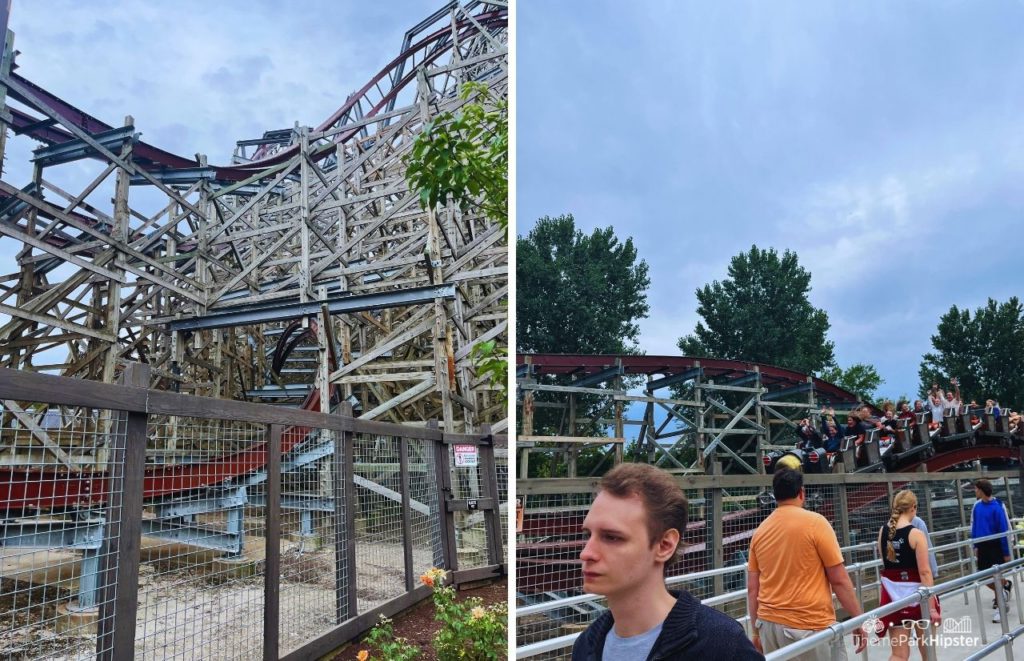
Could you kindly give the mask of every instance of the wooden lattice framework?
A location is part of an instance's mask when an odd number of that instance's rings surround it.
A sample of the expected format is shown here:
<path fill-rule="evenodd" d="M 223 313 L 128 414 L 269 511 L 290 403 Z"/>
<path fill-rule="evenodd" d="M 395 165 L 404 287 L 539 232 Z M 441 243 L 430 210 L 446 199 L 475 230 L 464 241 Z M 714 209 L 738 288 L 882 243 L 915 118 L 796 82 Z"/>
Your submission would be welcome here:
<path fill-rule="evenodd" d="M 622 461 L 628 436 L 637 440 L 636 454 L 651 463 L 679 473 L 712 473 L 720 463 L 728 473 L 764 473 L 764 454 L 775 449 L 792 447 L 798 420 L 815 416 L 822 403 L 844 410 L 858 403 L 854 395 L 819 379 L 775 366 L 738 361 L 678 356 L 517 355 L 517 392 L 520 410 L 517 443 L 520 477 L 529 477 L 530 453 L 560 453 L 568 477 L 578 476 L 577 462 L 581 449 L 598 448 L 607 453 L 595 472 Z M 539 409 L 555 410 L 557 422 L 542 430 L 534 426 Z M 598 418 L 583 417 L 584 410 L 599 412 Z M 635 434 L 626 432 L 626 427 L 637 427 Z"/>
<path fill-rule="evenodd" d="M 267 132 L 261 139 L 239 142 L 231 166 L 210 166 L 202 155 L 186 160 L 140 141 L 130 116 L 116 129 L 86 114 L 13 71 L 13 34 L 8 31 L 0 73 L 0 157 L 10 131 L 42 144 L 34 153 L 31 182 L 0 179 L 0 254 L 15 254 L 0 274 L 0 367 L 42 371 L 113 383 L 127 360 L 150 364 L 153 387 L 209 396 L 293 404 L 313 388 L 334 383 L 363 418 L 414 424 L 437 418 L 447 431 L 472 431 L 487 423 L 498 432 L 507 424 L 501 397 L 474 370 L 470 352 L 483 340 L 507 341 L 508 250 L 505 230 L 487 217 L 452 206 L 425 211 L 406 183 L 404 158 L 424 124 L 443 112 L 458 109 L 460 84 L 473 79 L 486 83 L 497 100 L 508 95 L 507 7 L 501 2 L 452 2 L 408 32 L 399 55 L 322 125 Z M 62 168 L 73 167 L 85 158 L 101 163 L 101 172 L 79 190 L 65 190 L 55 182 Z"/>

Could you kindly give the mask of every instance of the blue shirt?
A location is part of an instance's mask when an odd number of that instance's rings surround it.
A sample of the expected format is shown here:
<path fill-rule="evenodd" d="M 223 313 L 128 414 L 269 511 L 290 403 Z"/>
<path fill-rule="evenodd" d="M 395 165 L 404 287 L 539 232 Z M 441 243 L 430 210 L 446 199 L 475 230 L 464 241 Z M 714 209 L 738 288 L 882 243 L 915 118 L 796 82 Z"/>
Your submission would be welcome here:
<path fill-rule="evenodd" d="M 992 535 L 1010 530 L 1006 513 L 1001 502 L 993 497 L 988 503 L 983 500 L 976 501 L 972 510 L 971 521 L 971 538 L 977 538 Z M 1007 537 L 996 540 L 990 540 L 982 543 L 993 543 L 997 541 L 1001 544 L 1002 551 L 1004 556 L 1010 556 L 1010 551 Z"/>

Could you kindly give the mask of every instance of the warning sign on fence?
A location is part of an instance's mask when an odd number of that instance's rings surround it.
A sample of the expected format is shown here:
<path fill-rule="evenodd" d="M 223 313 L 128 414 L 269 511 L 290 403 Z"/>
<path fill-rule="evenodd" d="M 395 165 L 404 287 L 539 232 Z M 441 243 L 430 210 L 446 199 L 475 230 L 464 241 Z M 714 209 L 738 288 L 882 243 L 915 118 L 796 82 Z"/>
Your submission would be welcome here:
<path fill-rule="evenodd" d="M 474 467 L 478 466 L 478 450 L 476 445 L 464 445 L 454 444 L 455 464 L 456 467 Z"/>

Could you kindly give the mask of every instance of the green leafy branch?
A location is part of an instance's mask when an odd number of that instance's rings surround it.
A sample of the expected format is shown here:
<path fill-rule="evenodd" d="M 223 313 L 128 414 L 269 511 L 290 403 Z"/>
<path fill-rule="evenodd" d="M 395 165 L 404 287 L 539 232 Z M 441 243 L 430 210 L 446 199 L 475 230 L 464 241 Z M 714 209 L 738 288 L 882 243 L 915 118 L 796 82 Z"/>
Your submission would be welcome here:
<path fill-rule="evenodd" d="M 418 191 L 422 208 L 434 208 L 452 201 L 465 211 L 475 208 L 507 230 L 508 220 L 508 99 L 494 99 L 487 85 L 477 82 L 465 82 L 461 89 L 460 98 L 469 101 L 456 112 L 444 112 L 425 124 L 414 142 L 406 163 L 406 176 L 412 190 Z"/>

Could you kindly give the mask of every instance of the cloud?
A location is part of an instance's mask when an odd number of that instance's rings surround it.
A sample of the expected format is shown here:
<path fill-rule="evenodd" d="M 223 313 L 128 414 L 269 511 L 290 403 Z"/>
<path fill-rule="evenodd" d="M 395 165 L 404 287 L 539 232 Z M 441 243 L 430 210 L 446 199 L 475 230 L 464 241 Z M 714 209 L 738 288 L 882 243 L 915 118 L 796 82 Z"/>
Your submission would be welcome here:
<path fill-rule="evenodd" d="M 238 93 L 259 85 L 263 74 L 271 71 L 274 67 L 270 58 L 264 54 L 259 56 L 237 57 L 229 58 L 226 64 L 206 73 L 201 76 L 203 82 L 218 90 L 229 93 Z"/>
<path fill-rule="evenodd" d="M 188 142 L 158 145 L 188 156 L 196 152 L 207 153 L 212 163 L 228 163 L 236 140 L 259 137 L 263 130 L 292 126 L 296 122 L 316 126 L 342 104 L 349 93 L 363 85 L 398 53 L 404 32 L 435 10 L 439 3 L 418 0 L 390 3 L 388 9 L 365 9 L 352 3 L 308 1 L 282 13 L 276 3 L 205 3 L 189 0 L 174 4 L 103 1 L 84 3 L 50 1 L 15 4 L 10 25 L 15 32 L 20 74 L 113 125 L 120 125 L 125 114 L 133 114 L 138 129 L 150 135 L 173 123 L 189 126 Z M 60 27 L 71 24 L 79 27 L 72 33 Z"/>

